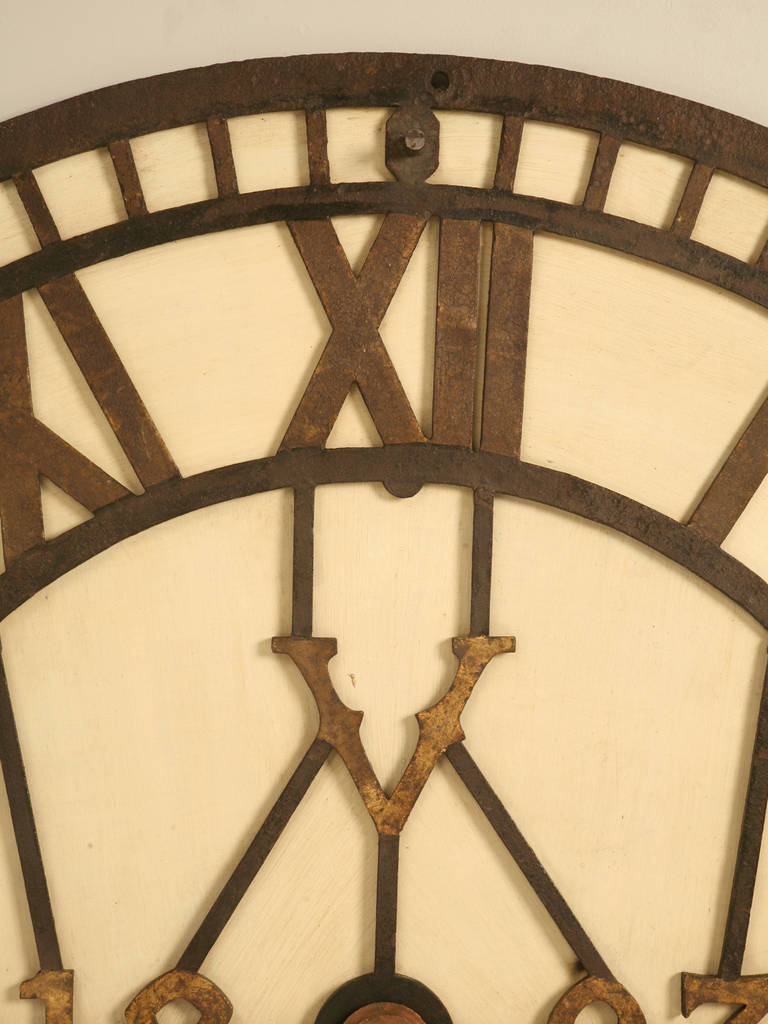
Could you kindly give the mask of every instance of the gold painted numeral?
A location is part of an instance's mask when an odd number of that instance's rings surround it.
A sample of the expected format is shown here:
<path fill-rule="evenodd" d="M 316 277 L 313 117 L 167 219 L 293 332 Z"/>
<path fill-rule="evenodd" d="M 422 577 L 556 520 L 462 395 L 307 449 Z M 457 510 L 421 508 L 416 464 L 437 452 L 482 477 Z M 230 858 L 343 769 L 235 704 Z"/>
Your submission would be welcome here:
<path fill-rule="evenodd" d="M 157 1014 L 163 1007 L 176 1000 L 185 1000 L 201 1013 L 199 1024 L 228 1024 L 234 1010 L 229 1000 L 213 982 L 194 972 L 179 970 L 172 970 L 156 979 L 148 985 L 134 998 L 125 1011 L 126 1024 L 157 1024 Z"/>
<path fill-rule="evenodd" d="M 22 999 L 39 999 L 45 1004 L 45 1024 L 73 1024 L 73 990 L 74 972 L 70 970 L 41 970 L 32 978 L 23 982 L 20 987 L 19 994 Z"/>
<path fill-rule="evenodd" d="M 681 977 L 682 999 L 682 1014 L 687 1018 L 696 1008 L 705 1003 L 713 1003 L 737 1006 L 737 1010 L 727 1019 L 730 1023 L 738 1020 L 738 1024 L 757 1024 L 768 1014 L 768 975 L 744 976 L 728 980 L 715 976 L 707 976 L 688 973 L 683 973 Z"/>
<path fill-rule="evenodd" d="M 593 1002 L 603 1002 L 613 1009 L 616 1014 L 619 1024 L 645 1024 L 645 1017 L 639 1005 L 632 995 L 616 980 L 590 976 L 581 980 L 564 994 L 552 1010 L 548 1019 L 548 1024 L 573 1024 L 581 1011 Z"/>

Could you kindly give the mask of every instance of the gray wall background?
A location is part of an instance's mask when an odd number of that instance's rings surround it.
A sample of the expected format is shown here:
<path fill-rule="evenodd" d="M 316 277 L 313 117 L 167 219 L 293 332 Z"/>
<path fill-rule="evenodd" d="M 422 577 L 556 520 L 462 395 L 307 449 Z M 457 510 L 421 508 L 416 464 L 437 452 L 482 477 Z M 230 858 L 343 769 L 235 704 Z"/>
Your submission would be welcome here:
<path fill-rule="evenodd" d="M 471 55 L 554 65 L 625 80 L 714 105 L 768 124 L 768 93 L 765 57 L 768 39 L 768 0 L 516 0 L 357 0 L 125 0 L 0 0 L 0 119 L 100 86 L 175 69 L 260 56 L 356 50 L 391 50 Z"/>

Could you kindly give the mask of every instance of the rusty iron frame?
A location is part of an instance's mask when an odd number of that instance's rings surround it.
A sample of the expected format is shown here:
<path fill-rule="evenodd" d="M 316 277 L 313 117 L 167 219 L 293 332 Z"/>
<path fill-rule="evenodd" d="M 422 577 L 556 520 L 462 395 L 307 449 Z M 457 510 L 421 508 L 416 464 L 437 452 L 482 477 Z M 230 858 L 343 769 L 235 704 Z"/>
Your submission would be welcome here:
<path fill-rule="evenodd" d="M 294 495 L 292 636 L 273 641 L 300 669 L 318 702 L 322 727 L 173 969 L 145 988 L 129 1006 L 129 1018 L 152 1022 L 163 1001 L 183 995 L 221 1024 L 232 1010 L 223 994 L 197 972 L 318 772 L 334 749 L 345 758 L 379 833 L 374 970 L 330 995 L 318 1017 L 319 1024 L 336 1024 L 369 1008 L 390 1018 L 448 1024 L 449 1014 L 432 992 L 395 972 L 399 833 L 435 761 L 445 754 L 587 972 L 552 1010 L 551 1024 L 567 1024 L 595 998 L 610 1002 L 622 1022 L 641 1023 L 642 1011 L 616 979 L 464 745 L 459 714 L 488 657 L 515 647 L 513 638 L 489 638 L 494 496 L 509 495 L 549 505 L 619 531 L 691 571 L 737 603 L 768 630 L 768 584 L 721 549 L 721 544 L 768 472 L 768 402 L 764 403 L 723 463 L 688 522 L 682 523 L 594 483 L 520 460 L 533 234 L 548 232 L 605 246 L 682 272 L 768 307 L 768 245 L 753 264 L 739 260 L 690 239 L 713 172 L 720 171 L 768 188 L 768 129 L 704 106 L 628 85 L 548 68 L 444 56 L 351 54 L 250 61 L 170 74 L 100 90 L 0 124 L 0 182 L 11 177 L 40 243 L 40 250 L 0 269 L 0 516 L 7 567 L 0 579 L 0 621 L 45 586 L 120 540 L 187 512 L 243 496 L 289 487 Z M 331 337 L 276 455 L 183 478 L 75 276 L 76 270 L 150 246 L 206 233 L 285 220 L 331 322 Z M 402 498 L 431 482 L 470 488 L 475 504 L 466 638 L 453 641 L 460 668 L 441 702 L 420 714 L 420 746 L 393 796 L 383 794 L 355 737 L 360 717 L 338 701 L 327 668 L 336 641 L 313 637 L 314 491 L 319 484 L 377 481 Z M 128 492 L 36 420 L 32 409 L 20 294 L 37 287 L 144 487 L 142 495 Z M 378 325 L 428 218 L 441 220 L 432 435 L 427 438 L 413 415 L 378 335 Z M 705 1000 L 766 1006 L 767 977 L 740 977 L 768 796 L 768 681 L 762 698 L 718 976 L 682 975 L 685 1015 Z M 0 752 L 41 970 L 21 991 L 71 1020 L 71 971 L 64 971 L 5 674 L 0 663 Z M 206 124 L 218 198 L 150 214 L 129 141 L 146 133 L 193 123 Z M 108 149 L 123 199 L 127 220 L 63 241 L 34 176 L 35 167 L 99 147 Z M 309 186 L 240 193 L 227 122 L 230 117 L 277 110 L 305 111 Z M 583 128 L 600 136 L 583 202 L 570 205 L 514 193 L 516 163 L 525 119 Z M 666 228 L 649 227 L 603 212 L 621 143 L 642 144 L 688 158 L 692 168 L 676 212 Z M 503 116 L 494 184 L 486 189 L 429 184 L 426 179 L 439 162 L 439 126 L 433 111 L 468 110 Z M 387 126 L 386 160 L 397 181 L 332 182 L 325 111 L 360 106 L 395 108 Z M 325 441 L 350 383 L 358 384 L 385 445 L 378 450 L 325 450 Z M 35 501 L 38 473 L 50 474 L 95 513 L 91 520 L 46 543 Z M 494 224 L 485 352 L 482 437 L 475 445 L 472 431 L 478 338 L 477 280 L 480 224 Z M 367 212 L 387 215 L 361 272 L 352 274 L 327 218 Z M 355 347 L 358 334 L 367 338 L 365 359 Z"/>

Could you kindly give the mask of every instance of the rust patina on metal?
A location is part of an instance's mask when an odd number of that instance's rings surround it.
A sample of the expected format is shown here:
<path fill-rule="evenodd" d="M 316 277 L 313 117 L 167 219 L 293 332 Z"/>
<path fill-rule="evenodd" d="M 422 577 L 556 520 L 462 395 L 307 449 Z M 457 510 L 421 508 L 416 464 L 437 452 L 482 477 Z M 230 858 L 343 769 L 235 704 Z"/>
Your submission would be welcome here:
<path fill-rule="evenodd" d="M 296 665 L 315 698 L 320 720 L 317 738 L 331 745 L 340 754 L 379 833 L 387 835 L 399 835 L 432 770 L 448 748 L 466 738 L 460 724 L 460 716 L 483 670 L 495 655 L 515 651 L 515 640 L 511 637 L 473 636 L 453 639 L 453 652 L 459 663 L 452 683 L 442 698 L 433 706 L 418 713 L 419 738 L 411 759 L 393 793 L 388 797 L 380 785 L 358 734 L 364 713 L 348 708 L 338 696 L 330 676 L 329 661 L 337 652 L 336 638 L 298 637 L 273 638 L 272 648 L 275 653 L 287 654 Z"/>
<path fill-rule="evenodd" d="M 39 999 L 44 1003 L 46 1024 L 70 1024 L 73 1018 L 74 972 L 59 970 L 41 970 L 34 977 L 20 984 L 19 994 L 21 999 Z"/>
<path fill-rule="evenodd" d="M 768 399 L 731 450 L 722 453 L 719 470 L 687 523 L 679 523 L 602 486 L 520 460 L 534 234 L 545 231 L 606 246 L 689 274 L 768 308 L 768 246 L 751 265 L 691 240 L 713 172 L 725 172 L 768 188 L 768 130 L 707 107 L 619 83 L 547 68 L 441 56 L 355 54 L 252 61 L 170 74 L 77 97 L 0 125 L 0 181 L 12 178 L 41 250 L 0 269 L 0 517 L 6 572 L 0 579 L 0 619 L 52 581 L 118 541 L 191 510 L 284 486 L 294 491 L 292 635 L 273 640 L 273 649 L 292 658 L 316 699 L 321 721 L 316 737 L 172 969 L 142 990 L 125 1011 L 129 1024 L 153 1024 L 162 1005 L 180 997 L 194 1003 L 206 1024 L 226 1024 L 233 1010 L 223 993 L 197 972 L 329 755 L 336 750 L 344 760 L 378 832 L 375 956 L 372 972 L 348 982 L 326 999 L 317 1024 L 383 1020 L 450 1024 L 450 1013 L 425 985 L 396 973 L 398 838 L 433 768 L 445 755 L 587 972 L 555 1004 L 549 1024 L 572 1024 L 581 1009 L 598 999 L 613 1007 L 621 1024 L 644 1024 L 642 1010 L 614 975 L 464 744 L 459 716 L 488 661 L 515 646 L 511 637 L 489 637 L 495 496 L 505 494 L 540 502 L 618 530 L 670 558 L 725 593 L 768 629 L 768 585 L 722 550 L 721 544 L 768 472 Z M 79 268 L 180 238 L 271 221 L 284 221 L 331 323 L 331 334 L 274 456 L 184 478 L 75 275 Z M 384 794 L 359 738 L 360 714 L 344 705 L 334 690 L 328 667 L 337 641 L 313 636 L 315 487 L 322 484 L 379 481 L 395 496 L 408 497 L 430 482 L 471 488 L 475 504 L 466 637 L 454 641 L 457 672 L 442 701 L 419 714 L 420 742 L 394 793 Z M 21 292 L 37 288 L 145 491 L 133 494 L 36 419 L 33 409 Z M 768 684 L 761 705 L 718 975 L 682 975 L 685 1016 L 703 1002 L 743 1003 L 739 1018 L 757 1024 L 768 1007 L 765 977 L 740 976 L 768 798 Z M 72 972 L 64 969 L 5 675 L 0 664 L 0 751 L 41 970 L 21 987 L 22 997 L 43 999 L 49 1024 L 72 1020 Z M 378 331 L 429 218 L 440 220 L 431 433 L 418 422 Z M 129 141 L 138 135 L 194 123 L 206 125 L 218 197 L 170 210 L 149 213 Z M 101 146 L 109 151 L 127 216 L 123 222 L 64 240 L 34 176 L 35 167 Z M 242 194 L 227 125 L 230 117 L 279 110 L 304 110 L 309 185 Z M 515 174 L 525 120 L 552 122 L 598 133 L 596 153 L 582 203 L 573 206 L 515 193 Z M 646 145 L 688 158 L 691 171 L 677 209 L 667 226 L 657 229 L 604 213 L 621 143 Z M 463 110 L 502 115 L 494 185 L 485 189 L 430 184 L 440 157 L 439 111 Z M 333 182 L 328 152 L 327 109 L 365 107 L 394 108 L 386 127 L 385 156 L 392 182 Z M 326 450 L 324 446 L 351 386 L 358 386 L 384 445 L 378 450 Z M 94 513 L 93 519 L 47 543 L 44 539 L 39 482 L 43 473 Z M 329 219 L 335 215 L 384 214 L 381 227 L 360 272 L 353 272 Z M 484 222 L 494 225 L 485 331 L 481 334 L 481 235 Z M 484 365 L 481 401 L 475 378 Z"/>
<path fill-rule="evenodd" d="M 708 976 L 696 975 L 685 972 L 681 976 L 681 1001 L 683 1016 L 688 1017 L 696 1008 L 705 1003 L 715 1003 L 740 1007 L 737 1011 L 727 1019 L 731 1021 L 737 1018 L 740 1024 L 757 1024 L 768 1012 L 768 975 L 756 975 L 730 979 L 719 976 Z"/>
<path fill-rule="evenodd" d="M 126 1009 L 125 1016 L 127 1024 L 158 1024 L 157 1013 L 164 1007 L 178 999 L 184 999 L 200 1012 L 199 1024 L 228 1024 L 233 1012 L 231 1003 L 219 988 L 209 980 L 196 973 L 176 969 L 166 973 L 149 984 L 134 998 Z"/>
<path fill-rule="evenodd" d="M 571 1024 L 585 1007 L 596 1001 L 604 1002 L 613 1009 L 617 1017 L 618 1024 L 646 1024 L 644 1016 L 638 1004 L 630 994 L 617 982 L 601 977 L 588 977 L 580 981 L 563 995 L 550 1014 L 547 1024 Z"/>

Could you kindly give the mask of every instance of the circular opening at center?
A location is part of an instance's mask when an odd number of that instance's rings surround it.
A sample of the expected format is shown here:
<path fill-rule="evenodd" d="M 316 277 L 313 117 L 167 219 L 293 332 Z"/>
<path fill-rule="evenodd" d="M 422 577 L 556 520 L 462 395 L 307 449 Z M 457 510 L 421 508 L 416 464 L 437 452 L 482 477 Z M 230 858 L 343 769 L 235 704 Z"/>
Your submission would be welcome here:
<path fill-rule="evenodd" d="M 413 1010 L 402 1004 L 387 1002 L 370 1003 L 362 1007 L 345 1019 L 344 1024 L 424 1024 L 423 1018 Z"/>

